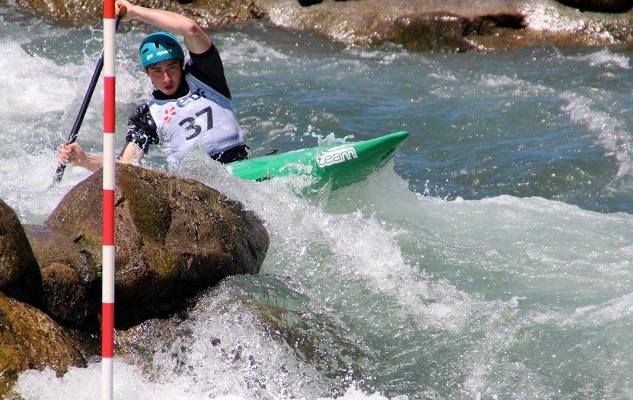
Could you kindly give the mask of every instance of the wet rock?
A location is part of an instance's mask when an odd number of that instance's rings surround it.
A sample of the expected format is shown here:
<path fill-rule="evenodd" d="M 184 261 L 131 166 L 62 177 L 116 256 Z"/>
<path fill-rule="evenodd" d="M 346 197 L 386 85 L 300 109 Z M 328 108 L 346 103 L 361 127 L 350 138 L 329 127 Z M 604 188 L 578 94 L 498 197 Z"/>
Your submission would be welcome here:
<path fill-rule="evenodd" d="M 0 397 L 4 398 L 9 392 L 19 373 L 27 369 L 43 369 L 48 367 L 54 370 L 61 376 L 71 366 L 83 367 L 86 363 L 84 358 L 71 334 L 44 313 L 26 304 L 10 298 L 0 292 Z"/>
<path fill-rule="evenodd" d="M 41 292 L 41 278 L 38 264 L 32 250 L 22 226 L 13 210 L 0 199 L 0 291 L 31 304 L 39 304 Z"/>
<path fill-rule="evenodd" d="M 191 335 L 191 332 L 178 329 L 186 320 L 180 315 L 176 315 L 168 319 L 153 319 L 147 320 L 142 323 L 124 330 L 117 331 L 115 338 L 115 347 L 114 351 L 117 357 L 124 359 L 129 363 L 137 366 L 148 374 L 152 374 L 154 354 L 158 351 L 157 347 L 163 347 L 175 343 L 188 340 L 187 334 Z"/>
<path fill-rule="evenodd" d="M 629 0 L 556 0 L 561 3 L 584 11 L 588 11 L 612 13 L 619 13 L 628 11 L 633 8 L 633 1 Z"/>
<path fill-rule="evenodd" d="M 453 51 L 490 51 L 514 49 L 525 46 L 551 44 L 562 47 L 608 45 L 624 43 L 633 39 L 633 13 L 620 13 L 633 7 L 630 0 L 492 0 L 479 1 L 457 0 L 357 0 L 353 1 L 317 0 L 198 0 L 190 4 L 181 4 L 177 1 L 140 0 L 137 4 L 174 11 L 195 19 L 204 29 L 243 24 L 255 18 L 265 18 L 274 25 L 288 29 L 311 32 L 348 45 L 372 46 L 394 42 L 412 50 Z M 78 2 L 70 0 L 17 0 L 19 5 L 29 7 L 59 20 L 77 25 L 100 24 L 101 3 L 95 0 Z M 566 7 L 563 3 L 582 10 L 603 11 L 591 13 L 580 13 L 577 9 Z M 137 22 L 122 25 L 123 31 Z"/>
<path fill-rule="evenodd" d="M 334 319 L 331 315 L 315 306 L 310 298 L 296 290 L 290 281 L 267 275 L 253 277 L 232 277 L 224 281 L 218 290 L 227 289 L 233 296 L 234 301 L 239 301 L 243 308 L 254 314 L 273 339 L 284 342 L 293 349 L 300 359 L 312 365 L 326 377 L 342 380 L 359 378 L 371 359 L 369 353 L 359 342 L 354 339 L 341 322 Z"/>
<path fill-rule="evenodd" d="M 190 373 L 200 368 L 200 358 L 208 359 L 210 364 L 226 363 L 226 368 L 255 371 L 260 368 L 268 368 L 266 352 L 271 350 L 252 345 L 251 341 L 243 342 L 232 334 L 255 326 L 264 341 L 274 340 L 282 348 L 289 347 L 297 359 L 319 371 L 324 381 L 322 387 L 329 386 L 333 394 L 341 394 L 352 380 L 362 377 L 367 384 L 366 371 L 373 361 L 373 357 L 367 347 L 354 337 L 344 325 L 297 288 L 289 279 L 266 275 L 230 276 L 200 298 L 196 305 L 187 311 L 186 315 L 176 315 L 169 319 L 153 319 L 119 333 L 117 337 L 117 354 L 147 371 L 166 371 L 170 373 Z M 249 385 L 266 385 L 254 375 Z M 280 368 L 284 374 L 288 372 L 283 362 Z"/>
<path fill-rule="evenodd" d="M 115 210 L 116 230 L 115 322 L 117 327 L 127 327 L 156 316 L 164 316 L 182 309 L 196 293 L 217 283 L 226 276 L 237 274 L 254 274 L 258 272 L 269 244 L 268 234 L 261 221 L 253 212 L 244 210 L 241 204 L 200 183 L 129 165 L 117 165 Z M 76 247 L 81 249 L 85 262 L 77 269 L 77 261 L 61 260 L 55 261 L 78 271 L 75 275 L 59 264 L 48 271 L 47 278 L 54 276 L 56 281 L 70 282 L 72 288 L 78 280 L 87 283 L 86 291 L 67 289 L 69 294 L 79 296 L 87 294 L 93 297 L 88 303 L 93 304 L 100 290 L 93 290 L 93 278 L 100 275 L 101 264 L 95 265 L 94 260 L 101 260 L 101 244 L 102 174 L 97 172 L 71 190 L 62 200 L 45 224 L 46 228 L 69 237 Z M 41 267 L 48 269 L 55 257 L 50 257 Z"/>
<path fill-rule="evenodd" d="M 77 270 L 66 264 L 57 263 L 53 263 L 42 269 L 43 283 L 43 291 L 46 302 L 46 309 L 60 321 L 73 324 L 86 321 L 86 323 L 99 322 L 95 320 L 93 321 L 88 317 L 97 315 L 98 305 L 95 294 L 95 281 L 83 282 Z M 93 297 L 89 296 L 92 291 Z"/>
<path fill-rule="evenodd" d="M 393 0 L 389 1 L 371 0 L 338 2 L 329 0 L 311 7 L 302 7 L 292 0 L 258 0 L 258 4 L 272 24 L 298 30 L 309 30 L 334 40 L 353 45 L 377 45 L 387 42 L 403 43 L 407 48 L 425 50 L 458 50 L 474 47 L 462 39 L 465 23 L 487 16 L 510 15 L 522 19 L 523 13 L 522 2 L 514 2 L 502 0 L 491 0 L 483 2 L 470 2 L 462 0 L 431 1 L 417 0 Z"/>
<path fill-rule="evenodd" d="M 254 0 L 234 0 L 230 1 L 222 0 L 136 0 L 133 4 L 154 8 L 158 8 L 175 12 L 185 15 L 194 19 L 206 29 L 227 25 L 242 24 L 261 14 L 261 10 L 257 7 Z M 96 26 L 100 24 L 103 11 L 103 2 L 96 0 L 81 1 L 69 0 L 16 0 L 18 5 L 28 7 L 54 20 L 79 26 L 88 24 Z M 122 24 L 121 29 L 126 29 L 126 24 Z M 128 24 L 137 24 L 135 21 Z"/>
<path fill-rule="evenodd" d="M 411 50 L 424 51 L 459 52 L 481 49 L 477 42 L 478 37 L 497 35 L 500 29 L 505 28 L 516 30 L 520 30 L 526 27 L 525 15 L 521 14 L 498 14 L 484 15 L 473 18 L 460 16 L 455 14 L 435 12 L 407 15 L 396 18 L 394 22 L 389 24 L 383 29 L 389 32 L 386 37 L 392 42 L 400 44 L 405 48 Z"/>
<path fill-rule="evenodd" d="M 493 14 L 491 15 L 485 15 L 471 19 L 467 19 L 463 20 L 463 32 L 464 36 L 477 35 L 492 35 L 496 33 L 498 28 L 507 28 L 517 30 L 521 30 L 527 27 L 526 15 L 522 14 Z"/>
<path fill-rule="evenodd" d="M 75 242 L 66 233 L 44 226 L 26 225 L 25 230 L 41 268 L 42 284 L 42 307 L 59 322 L 80 328 L 97 330 L 99 324 L 98 315 L 101 303 L 100 296 L 100 285 L 99 264 L 101 256 L 96 259 L 92 256 L 99 251 L 100 245 L 87 246 L 80 240 Z"/>
<path fill-rule="evenodd" d="M 633 13 L 619 14 L 582 13 L 551 0 L 488 0 L 484 1 L 450 0 L 366 0 L 339 2 L 327 0 L 309 7 L 302 7 L 294 0 L 257 0 L 258 6 L 272 23 L 285 28 L 311 32 L 348 45 L 372 46 L 392 42 L 402 44 L 406 49 L 441 51 L 486 51 L 509 50 L 525 46 L 548 44 L 565 47 L 607 45 L 629 41 L 633 36 Z"/>
<path fill-rule="evenodd" d="M 447 14 L 422 14 L 399 17 L 394 21 L 392 41 L 401 44 L 406 48 L 411 50 L 426 51 L 465 51 L 473 47 L 469 42 L 464 39 L 463 32 L 464 20 L 455 15 Z"/>

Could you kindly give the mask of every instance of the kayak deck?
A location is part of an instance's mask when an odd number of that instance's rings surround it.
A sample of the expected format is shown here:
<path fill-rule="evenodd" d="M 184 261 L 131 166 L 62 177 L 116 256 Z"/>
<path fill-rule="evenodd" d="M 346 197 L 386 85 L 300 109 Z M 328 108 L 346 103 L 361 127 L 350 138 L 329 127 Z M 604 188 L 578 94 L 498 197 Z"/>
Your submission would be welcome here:
<path fill-rule="evenodd" d="M 317 188 L 330 183 L 332 190 L 345 186 L 364 179 L 375 171 L 383 167 L 392 157 L 409 134 L 405 131 L 399 131 L 364 141 L 307 148 L 279 154 L 269 155 L 227 164 L 227 168 L 232 175 L 248 180 L 261 181 L 291 175 L 304 176 L 314 178 L 310 188 Z"/>

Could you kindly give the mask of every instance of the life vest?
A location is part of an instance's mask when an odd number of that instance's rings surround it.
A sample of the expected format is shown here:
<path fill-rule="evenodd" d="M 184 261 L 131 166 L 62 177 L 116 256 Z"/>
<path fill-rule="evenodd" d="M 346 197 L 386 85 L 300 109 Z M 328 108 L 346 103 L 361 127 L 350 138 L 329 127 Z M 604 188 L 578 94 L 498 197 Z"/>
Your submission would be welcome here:
<path fill-rule="evenodd" d="M 189 93 L 177 99 L 160 100 L 154 99 L 149 102 L 149 109 L 157 127 L 157 132 L 163 144 L 163 149 L 167 154 L 167 161 L 171 164 L 177 164 L 190 151 L 198 145 L 212 157 L 238 145 L 244 144 L 244 135 L 236 117 L 230 100 L 189 73 L 185 73 L 184 77 L 189 87 Z"/>

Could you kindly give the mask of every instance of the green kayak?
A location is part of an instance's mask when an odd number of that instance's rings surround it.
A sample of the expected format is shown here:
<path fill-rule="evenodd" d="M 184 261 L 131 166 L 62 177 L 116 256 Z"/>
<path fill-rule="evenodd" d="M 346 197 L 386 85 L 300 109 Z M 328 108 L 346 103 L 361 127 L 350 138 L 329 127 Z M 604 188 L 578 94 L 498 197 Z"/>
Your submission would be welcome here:
<path fill-rule="evenodd" d="M 269 155 L 227 164 L 227 168 L 232 175 L 248 180 L 261 181 L 291 175 L 296 175 L 310 178 L 310 189 L 318 188 L 330 184 L 332 190 L 364 179 L 375 171 L 383 167 L 391 158 L 410 133 L 404 131 L 400 131 L 364 141 L 339 144 L 302 149 L 279 154 Z"/>

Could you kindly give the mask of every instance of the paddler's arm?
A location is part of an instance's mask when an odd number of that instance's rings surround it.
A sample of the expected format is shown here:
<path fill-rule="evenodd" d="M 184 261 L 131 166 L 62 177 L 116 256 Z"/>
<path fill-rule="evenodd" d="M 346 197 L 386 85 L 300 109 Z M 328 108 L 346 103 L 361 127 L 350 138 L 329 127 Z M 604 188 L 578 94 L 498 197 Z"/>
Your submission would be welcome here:
<path fill-rule="evenodd" d="M 140 146 L 135 143 L 131 142 L 127 142 L 121 152 L 116 161 L 120 163 L 126 164 L 139 161 L 144 157 L 144 153 Z"/>
<path fill-rule="evenodd" d="M 82 167 L 94 172 L 101 168 L 103 164 L 103 157 L 98 155 L 93 154 L 86 151 L 77 143 L 67 144 L 61 145 L 58 149 L 57 157 L 61 161 L 72 163 L 74 165 Z M 144 153 L 140 147 L 134 143 L 128 142 L 125 146 L 117 159 L 117 162 L 125 164 L 131 163 L 142 158 Z"/>
<path fill-rule="evenodd" d="M 201 54 L 207 51 L 212 45 L 212 40 L 202 29 L 196 22 L 189 18 L 174 12 L 163 10 L 146 8 L 141 6 L 135 5 L 126 0 L 117 0 L 115 3 L 115 10 L 117 15 L 122 14 L 123 21 L 137 20 L 169 32 L 183 36 L 187 47 L 190 51 L 197 54 Z"/>

